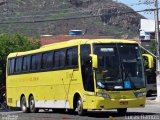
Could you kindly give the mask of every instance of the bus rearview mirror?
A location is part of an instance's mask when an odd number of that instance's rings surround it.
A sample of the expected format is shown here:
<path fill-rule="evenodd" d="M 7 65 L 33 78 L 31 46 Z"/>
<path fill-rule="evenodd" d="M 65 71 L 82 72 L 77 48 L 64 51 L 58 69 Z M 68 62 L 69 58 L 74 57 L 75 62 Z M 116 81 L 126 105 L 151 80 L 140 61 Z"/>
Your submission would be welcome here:
<path fill-rule="evenodd" d="M 144 65 L 146 69 L 148 68 L 149 69 L 153 69 L 154 67 L 154 59 L 152 55 L 148 54 L 142 54 L 144 61 Z"/>
<path fill-rule="evenodd" d="M 97 69 L 98 67 L 98 59 L 97 55 L 93 54 L 90 54 L 90 56 L 92 60 L 92 67 L 93 69 Z"/>

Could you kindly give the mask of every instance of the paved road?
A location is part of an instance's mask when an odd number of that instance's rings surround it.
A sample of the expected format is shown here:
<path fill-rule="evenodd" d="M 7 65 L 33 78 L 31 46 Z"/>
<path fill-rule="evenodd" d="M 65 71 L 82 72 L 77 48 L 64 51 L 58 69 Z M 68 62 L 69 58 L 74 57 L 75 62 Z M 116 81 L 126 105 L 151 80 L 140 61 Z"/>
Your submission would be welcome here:
<path fill-rule="evenodd" d="M 40 111 L 42 112 L 31 114 L 33 113 L 23 113 L 20 111 L 5 112 L 1 111 L 0 114 L 0 120 L 106 120 L 111 119 L 109 120 L 114 120 L 114 118 L 117 120 L 150 120 L 159 120 L 160 118 L 160 103 L 156 103 L 155 101 L 147 101 L 147 104 L 145 108 L 138 108 L 128 109 L 126 116 L 120 116 L 116 113 L 117 112 L 113 110 L 107 111 L 89 111 L 87 115 L 85 116 L 81 116 L 65 113 L 67 112 L 61 113 L 55 113 L 51 111 L 50 112 L 46 112 Z M 9 118 L 11 119 L 8 119 Z"/>

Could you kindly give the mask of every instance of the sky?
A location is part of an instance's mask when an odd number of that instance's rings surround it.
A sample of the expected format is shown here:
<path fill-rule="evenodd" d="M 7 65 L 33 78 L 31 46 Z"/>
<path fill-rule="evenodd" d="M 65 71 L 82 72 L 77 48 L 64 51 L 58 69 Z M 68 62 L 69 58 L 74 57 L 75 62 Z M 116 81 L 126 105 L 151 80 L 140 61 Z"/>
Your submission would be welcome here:
<path fill-rule="evenodd" d="M 154 0 L 112 0 L 115 1 L 122 2 L 123 3 L 134 9 L 136 11 L 141 10 L 154 8 L 154 4 L 150 4 L 148 5 L 144 4 L 145 1 L 149 1 L 153 3 Z M 141 14 L 145 17 L 149 19 L 154 19 L 154 12 L 143 12 L 139 13 Z"/>

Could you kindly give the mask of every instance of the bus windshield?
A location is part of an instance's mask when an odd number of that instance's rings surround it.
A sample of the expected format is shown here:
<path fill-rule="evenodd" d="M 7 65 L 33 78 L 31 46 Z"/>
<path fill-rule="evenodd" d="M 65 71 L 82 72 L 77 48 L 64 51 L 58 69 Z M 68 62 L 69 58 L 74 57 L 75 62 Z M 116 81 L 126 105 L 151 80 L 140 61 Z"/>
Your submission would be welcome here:
<path fill-rule="evenodd" d="M 95 44 L 93 45 L 94 49 L 94 55 L 95 53 L 98 57 L 98 68 L 96 71 L 96 84 L 97 88 L 101 89 L 112 90 L 125 90 L 130 89 L 134 90 L 138 89 L 143 88 L 145 87 L 145 83 L 144 74 L 141 56 L 138 45 L 136 44 Z"/>

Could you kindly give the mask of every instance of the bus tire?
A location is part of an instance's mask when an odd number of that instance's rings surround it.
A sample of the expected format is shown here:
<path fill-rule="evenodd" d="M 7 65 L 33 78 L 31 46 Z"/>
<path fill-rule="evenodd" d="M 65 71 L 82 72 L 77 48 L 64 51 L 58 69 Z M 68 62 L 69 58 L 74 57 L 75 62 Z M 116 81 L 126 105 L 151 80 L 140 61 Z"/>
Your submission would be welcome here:
<path fill-rule="evenodd" d="M 21 98 L 20 103 L 21 111 L 25 113 L 29 112 L 28 107 L 27 109 L 27 104 L 25 96 L 21 96 L 23 97 Z"/>
<path fill-rule="evenodd" d="M 36 113 L 40 110 L 36 108 L 35 107 L 35 101 L 33 96 L 30 96 L 29 101 L 29 109 L 31 113 Z"/>
<path fill-rule="evenodd" d="M 152 90 L 148 90 L 150 91 L 147 91 L 147 93 L 146 97 L 151 97 L 153 93 Z"/>
<path fill-rule="evenodd" d="M 119 108 L 118 110 L 117 108 L 118 115 L 123 116 L 125 116 L 127 111 L 127 108 Z"/>
<path fill-rule="evenodd" d="M 87 112 L 87 110 L 85 109 L 83 109 L 83 105 L 81 97 L 80 96 L 77 100 L 77 104 L 76 108 L 78 113 L 78 115 L 82 116 L 86 114 Z"/>

